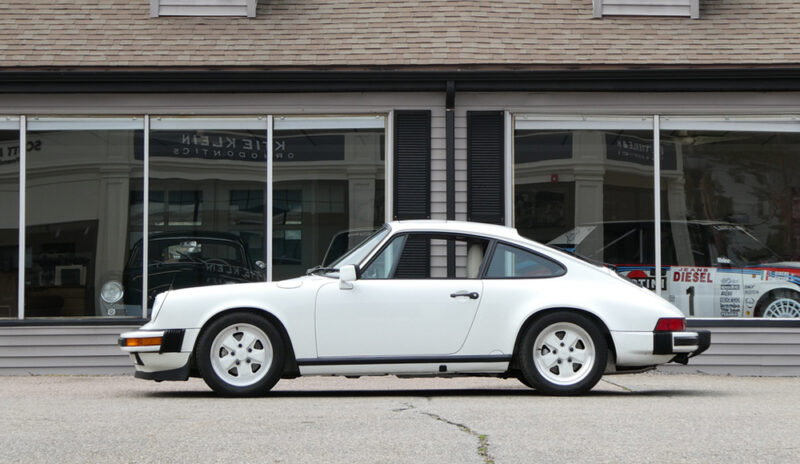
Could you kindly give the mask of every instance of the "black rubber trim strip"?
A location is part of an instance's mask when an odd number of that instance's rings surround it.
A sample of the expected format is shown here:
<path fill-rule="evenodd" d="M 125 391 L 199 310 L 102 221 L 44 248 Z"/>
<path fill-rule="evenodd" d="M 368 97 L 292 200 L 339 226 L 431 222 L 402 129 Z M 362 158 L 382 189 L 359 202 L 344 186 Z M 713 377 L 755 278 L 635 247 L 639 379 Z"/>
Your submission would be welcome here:
<path fill-rule="evenodd" d="M 655 332 L 653 335 L 653 353 L 657 355 L 668 354 L 674 354 L 672 343 L 672 332 Z"/>
<path fill-rule="evenodd" d="M 427 356 L 405 357 L 331 357 L 298 359 L 296 363 L 300 366 L 350 365 L 371 365 L 394 364 L 414 364 L 437 363 L 447 364 L 468 363 L 499 362 L 508 362 L 512 359 L 511 355 L 478 355 L 474 356 Z"/>
<path fill-rule="evenodd" d="M 136 371 L 134 375 L 136 378 L 148 380 L 163 381 L 183 381 L 188 380 L 190 373 L 190 362 L 187 362 L 184 366 L 171 370 L 152 372 L 148 372 Z"/>
<path fill-rule="evenodd" d="M 682 338 L 675 338 L 674 341 L 674 346 L 694 346 L 699 344 L 699 341 L 697 337 L 688 338 L 684 337 Z"/>
<path fill-rule="evenodd" d="M 172 353 L 181 351 L 185 330 L 183 329 L 168 329 L 164 331 L 160 348 L 159 353 Z"/>

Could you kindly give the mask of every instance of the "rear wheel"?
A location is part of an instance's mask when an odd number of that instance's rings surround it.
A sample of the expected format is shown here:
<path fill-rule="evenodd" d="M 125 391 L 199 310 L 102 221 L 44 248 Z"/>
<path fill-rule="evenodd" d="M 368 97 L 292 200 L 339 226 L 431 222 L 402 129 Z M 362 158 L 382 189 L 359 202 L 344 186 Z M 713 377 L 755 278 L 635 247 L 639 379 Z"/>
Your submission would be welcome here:
<path fill-rule="evenodd" d="M 249 396 L 263 394 L 270 390 L 280 378 L 285 357 L 285 352 L 280 333 L 269 321 L 257 315 L 249 313 L 233 313 L 224 316 L 212 323 L 200 336 L 196 355 L 200 373 L 205 381 L 214 391 L 227 396 Z"/>
<path fill-rule="evenodd" d="M 518 353 L 523 376 L 532 387 L 543 393 L 553 395 L 576 395 L 585 393 L 595 386 L 602 376 L 606 365 L 608 346 L 602 332 L 594 322 L 584 316 L 569 312 L 556 312 L 545 315 L 530 326 L 524 336 Z"/>

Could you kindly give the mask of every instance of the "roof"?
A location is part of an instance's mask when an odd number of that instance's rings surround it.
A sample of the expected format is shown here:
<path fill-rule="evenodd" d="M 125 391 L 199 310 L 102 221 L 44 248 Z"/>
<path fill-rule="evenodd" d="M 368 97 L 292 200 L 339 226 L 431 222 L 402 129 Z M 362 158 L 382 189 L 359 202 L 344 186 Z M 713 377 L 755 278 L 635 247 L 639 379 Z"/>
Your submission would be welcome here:
<path fill-rule="evenodd" d="M 0 7 L 0 69 L 23 69 L 174 68 L 178 67 L 288 69 L 455 67 L 473 69 L 541 67 L 548 68 L 655 66 L 792 66 L 800 62 L 800 3 L 793 0 L 701 0 L 700 19 L 669 17 L 619 17 L 593 18 L 592 0 L 416 0 L 259 0 L 256 18 L 216 17 L 150 17 L 150 0 L 5 0 Z"/>
<path fill-rule="evenodd" d="M 490 236 L 512 240 L 518 240 L 522 239 L 515 228 L 485 223 L 447 220 L 402 220 L 387 223 L 393 231 L 414 231 L 421 230 L 435 232 L 448 232 L 483 235 Z"/>

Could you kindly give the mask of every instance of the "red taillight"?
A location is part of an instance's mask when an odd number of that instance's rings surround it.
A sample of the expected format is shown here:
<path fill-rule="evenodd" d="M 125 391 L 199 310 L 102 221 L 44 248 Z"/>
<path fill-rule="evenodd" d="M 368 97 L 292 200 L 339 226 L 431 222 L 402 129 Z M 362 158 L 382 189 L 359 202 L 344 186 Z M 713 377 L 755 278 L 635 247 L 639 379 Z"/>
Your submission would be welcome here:
<path fill-rule="evenodd" d="M 654 330 L 657 331 L 684 331 L 686 327 L 686 323 L 684 318 L 660 318 L 658 321 Z"/>

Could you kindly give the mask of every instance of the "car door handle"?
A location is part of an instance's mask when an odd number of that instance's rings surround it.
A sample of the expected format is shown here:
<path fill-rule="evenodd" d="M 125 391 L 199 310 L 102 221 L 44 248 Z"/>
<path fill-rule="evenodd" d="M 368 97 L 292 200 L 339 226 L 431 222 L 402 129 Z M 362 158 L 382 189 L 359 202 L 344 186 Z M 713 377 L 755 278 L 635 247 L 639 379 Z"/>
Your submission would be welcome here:
<path fill-rule="evenodd" d="M 478 299 L 480 295 L 476 292 L 460 292 L 458 293 L 453 293 L 449 296 L 452 298 L 463 297 L 467 297 L 471 299 Z"/>

